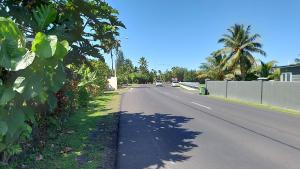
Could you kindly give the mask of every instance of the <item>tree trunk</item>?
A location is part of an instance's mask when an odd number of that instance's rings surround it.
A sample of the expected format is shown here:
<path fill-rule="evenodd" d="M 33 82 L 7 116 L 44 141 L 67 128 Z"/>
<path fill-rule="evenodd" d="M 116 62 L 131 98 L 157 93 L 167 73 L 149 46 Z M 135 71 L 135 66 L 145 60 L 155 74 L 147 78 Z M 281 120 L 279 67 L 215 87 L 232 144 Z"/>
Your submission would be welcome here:
<path fill-rule="evenodd" d="M 241 80 L 244 81 L 246 80 L 246 77 L 247 73 L 245 72 L 247 72 L 244 67 L 244 66 L 241 65 L 241 69 L 240 67 L 241 71 Z"/>
<path fill-rule="evenodd" d="M 113 53 L 111 49 L 111 66 L 112 70 L 111 74 L 113 77 L 114 72 L 114 68 L 113 59 Z"/>

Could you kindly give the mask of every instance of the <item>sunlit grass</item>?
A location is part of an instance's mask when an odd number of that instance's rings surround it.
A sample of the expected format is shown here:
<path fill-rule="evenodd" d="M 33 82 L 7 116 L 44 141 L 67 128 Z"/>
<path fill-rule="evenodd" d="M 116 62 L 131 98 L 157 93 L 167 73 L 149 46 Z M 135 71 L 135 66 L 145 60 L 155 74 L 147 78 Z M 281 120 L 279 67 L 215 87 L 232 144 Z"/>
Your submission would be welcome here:
<path fill-rule="evenodd" d="M 251 102 L 241 101 L 243 100 L 231 99 L 227 99 L 223 97 L 215 96 L 213 96 L 209 95 L 208 97 L 216 99 L 221 100 L 228 102 L 241 104 L 244 105 L 253 107 L 262 109 L 271 110 L 282 113 L 284 113 L 292 115 L 300 116 L 300 111 L 289 109 L 279 107 L 275 106 L 268 105 L 255 103 Z"/>
<path fill-rule="evenodd" d="M 120 95 L 116 92 L 107 92 L 101 96 L 92 98 L 87 107 L 75 112 L 71 115 L 69 120 L 64 125 L 63 132 L 59 134 L 57 138 L 52 140 L 48 140 L 48 141 L 44 150 L 42 153 L 43 159 L 39 161 L 35 161 L 35 155 L 33 154 L 29 157 L 18 162 L 19 164 L 15 164 L 17 167 L 21 163 L 29 168 L 46 169 L 51 168 L 56 169 L 74 169 L 79 167 L 84 169 L 95 168 L 101 166 L 104 147 L 101 141 L 97 135 L 91 141 L 91 133 L 96 131 L 97 127 L 97 124 L 105 122 L 106 125 L 115 125 L 113 115 L 110 113 L 117 112 L 119 108 Z M 71 148 L 71 151 L 64 153 L 64 149 L 67 147 Z M 97 141 L 97 144 L 94 143 Z"/>

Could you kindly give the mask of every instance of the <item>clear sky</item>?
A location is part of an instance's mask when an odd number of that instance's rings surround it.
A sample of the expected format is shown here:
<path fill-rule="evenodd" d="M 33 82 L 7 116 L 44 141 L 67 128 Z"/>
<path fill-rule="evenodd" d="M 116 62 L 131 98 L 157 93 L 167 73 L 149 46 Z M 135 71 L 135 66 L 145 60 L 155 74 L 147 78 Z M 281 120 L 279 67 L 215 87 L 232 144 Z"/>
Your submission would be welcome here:
<path fill-rule="evenodd" d="M 141 56 L 146 57 L 149 63 L 149 67 L 158 70 L 162 70 L 169 69 L 173 66 L 180 66 L 192 69 L 198 69 L 199 66 L 212 51 L 222 48 L 222 45 L 217 43 L 218 39 L 226 32 L 226 29 L 236 23 L 248 25 L 252 25 L 252 33 L 259 33 L 262 37 L 263 48 L 267 53 L 267 57 L 257 57 L 264 61 L 277 60 L 279 65 L 284 65 L 293 62 L 300 52 L 300 0 L 249 0 L 245 1 L 241 0 L 106 0 L 110 5 L 119 10 L 120 14 L 120 19 L 128 28 L 121 31 L 122 49 L 126 57 L 132 59 L 135 65 Z M 111 61 L 106 57 L 107 63 Z"/>

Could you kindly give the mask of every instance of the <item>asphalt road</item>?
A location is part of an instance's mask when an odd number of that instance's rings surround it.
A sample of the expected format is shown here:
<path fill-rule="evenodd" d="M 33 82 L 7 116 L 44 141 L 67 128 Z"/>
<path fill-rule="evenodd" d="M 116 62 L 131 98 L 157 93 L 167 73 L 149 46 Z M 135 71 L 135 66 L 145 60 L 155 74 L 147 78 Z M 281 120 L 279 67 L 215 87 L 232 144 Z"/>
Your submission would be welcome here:
<path fill-rule="evenodd" d="M 168 87 L 157 87 L 150 85 L 145 85 L 138 88 L 131 89 L 122 97 L 120 124 L 118 161 L 117 165 L 119 169 L 142 169 L 146 168 L 161 169 L 300 169 L 300 118 L 295 116 L 250 107 L 233 103 L 229 103 L 185 91 L 181 89 Z"/>

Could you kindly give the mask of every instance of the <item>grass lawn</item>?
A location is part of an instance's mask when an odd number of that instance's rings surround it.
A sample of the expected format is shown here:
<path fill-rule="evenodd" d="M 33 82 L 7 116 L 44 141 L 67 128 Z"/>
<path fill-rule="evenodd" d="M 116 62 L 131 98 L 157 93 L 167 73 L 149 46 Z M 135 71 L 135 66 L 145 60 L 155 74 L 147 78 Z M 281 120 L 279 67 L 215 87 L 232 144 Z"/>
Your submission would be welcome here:
<path fill-rule="evenodd" d="M 106 154 L 110 152 L 108 144 L 112 144 L 112 134 L 116 133 L 116 129 L 117 119 L 114 113 L 119 111 L 120 95 L 120 91 L 116 92 L 106 92 L 101 96 L 92 98 L 87 108 L 84 108 L 72 114 L 68 122 L 64 126 L 63 132 L 55 139 L 48 141 L 42 155 L 42 160 L 36 160 L 36 155 L 29 156 L 25 161 L 22 161 L 22 165 L 26 168 L 35 169 L 33 168 L 44 169 L 73 169 L 80 168 L 89 169 L 102 168 L 104 160 L 115 154 Z M 20 162 L 16 165 L 20 166 Z"/>
<path fill-rule="evenodd" d="M 271 110 L 292 115 L 299 116 L 300 116 L 300 111 L 289 109 L 282 108 L 274 106 L 267 105 L 255 103 L 245 101 L 234 99 L 230 99 L 217 96 L 214 96 L 208 95 L 208 97 L 216 99 L 221 100 L 228 102 L 240 104 L 244 105 L 258 108 L 262 109 Z"/>

